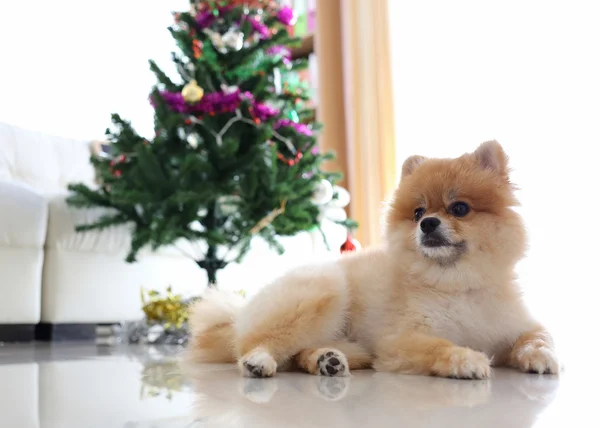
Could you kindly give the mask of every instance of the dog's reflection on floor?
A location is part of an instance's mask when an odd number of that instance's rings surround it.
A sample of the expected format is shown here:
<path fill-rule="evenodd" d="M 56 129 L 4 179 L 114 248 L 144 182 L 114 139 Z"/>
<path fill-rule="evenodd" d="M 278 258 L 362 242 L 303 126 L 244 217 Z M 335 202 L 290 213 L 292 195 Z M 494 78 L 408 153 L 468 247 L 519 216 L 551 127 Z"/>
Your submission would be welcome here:
<path fill-rule="evenodd" d="M 259 404 L 267 403 L 271 401 L 278 389 L 278 379 L 258 378 L 244 378 L 240 381 L 238 381 L 240 395 L 253 402 Z"/>
<path fill-rule="evenodd" d="M 311 392 L 316 396 L 322 399 L 330 401 L 336 401 L 344 398 L 349 391 L 351 379 L 350 377 L 330 377 L 316 376 L 316 388 L 311 388 Z"/>
<path fill-rule="evenodd" d="M 503 371 L 500 377 L 485 381 L 467 381 L 377 373 L 370 371 L 357 372 L 354 376 L 337 378 L 313 376 L 299 373 L 284 373 L 268 379 L 241 378 L 234 370 L 196 371 L 192 374 L 197 395 L 195 415 L 200 418 L 205 426 L 233 427 L 276 426 L 296 427 L 329 426 L 333 427 L 372 426 L 383 426 L 400 423 L 410 426 L 478 427 L 491 425 L 521 428 L 531 427 L 539 414 L 553 400 L 559 380 L 553 377 L 529 376 L 515 372 Z"/>
<path fill-rule="evenodd" d="M 351 377 L 341 377 L 307 376 L 296 384 L 303 390 L 321 399 L 329 401 L 336 401 L 344 398 L 350 387 Z M 279 378 L 265 379 L 243 378 L 240 383 L 240 394 L 247 399 L 255 403 L 266 403 L 270 402 L 279 389 Z"/>

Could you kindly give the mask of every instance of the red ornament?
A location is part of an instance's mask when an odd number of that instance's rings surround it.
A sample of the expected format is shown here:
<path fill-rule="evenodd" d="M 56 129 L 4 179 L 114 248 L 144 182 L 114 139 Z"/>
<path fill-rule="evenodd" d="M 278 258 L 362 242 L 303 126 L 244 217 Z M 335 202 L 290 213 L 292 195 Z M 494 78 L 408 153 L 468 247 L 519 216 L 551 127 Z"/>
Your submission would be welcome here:
<path fill-rule="evenodd" d="M 122 171 L 120 170 L 115 170 L 112 174 L 113 176 L 117 178 L 121 177 L 122 173 Z"/>
<path fill-rule="evenodd" d="M 340 250 L 341 253 L 354 252 L 360 249 L 361 249 L 361 245 L 358 240 L 354 239 L 351 234 L 348 234 L 347 240 L 341 245 Z"/>
<path fill-rule="evenodd" d="M 303 154 L 301 152 L 297 152 L 297 153 L 294 158 L 295 159 L 287 159 L 283 154 L 279 153 L 277 155 L 278 159 L 285 163 L 289 166 L 293 166 L 295 165 L 303 158 Z"/>
<path fill-rule="evenodd" d="M 126 156 L 123 154 L 122 154 L 116 158 L 111 160 L 110 165 L 110 166 L 114 166 L 120 163 L 122 163 L 126 161 Z"/>
<path fill-rule="evenodd" d="M 195 59 L 199 59 L 200 58 L 202 54 L 202 50 L 203 46 L 202 42 L 196 39 L 193 42 L 193 54 Z"/>

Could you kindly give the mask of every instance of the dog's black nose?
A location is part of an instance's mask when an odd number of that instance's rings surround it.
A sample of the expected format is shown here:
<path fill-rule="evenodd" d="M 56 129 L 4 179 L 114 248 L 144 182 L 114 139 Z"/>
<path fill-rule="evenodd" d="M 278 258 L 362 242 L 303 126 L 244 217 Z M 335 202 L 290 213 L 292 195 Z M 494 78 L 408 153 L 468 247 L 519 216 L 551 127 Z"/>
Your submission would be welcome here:
<path fill-rule="evenodd" d="M 441 223 L 441 222 L 438 218 L 434 217 L 427 217 L 422 220 L 420 224 L 420 227 L 423 232 L 423 233 L 428 234 L 434 232 L 436 229 Z"/>

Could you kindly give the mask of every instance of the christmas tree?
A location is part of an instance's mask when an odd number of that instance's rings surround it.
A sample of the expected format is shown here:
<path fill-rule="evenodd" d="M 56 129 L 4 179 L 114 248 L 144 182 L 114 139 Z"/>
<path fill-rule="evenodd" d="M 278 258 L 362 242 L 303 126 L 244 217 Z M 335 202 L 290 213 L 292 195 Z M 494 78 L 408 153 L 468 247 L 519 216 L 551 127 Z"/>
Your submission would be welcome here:
<path fill-rule="evenodd" d="M 181 52 L 171 54 L 179 75 L 177 81 L 172 80 L 151 60 L 150 67 L 158 81 L 149 98 L 155 110 L 155 136 L 151 140 L 140 136 L 127 121 L 116 115 L 112 116 L 113 127 L 107 131 L 111 155 L 91 158 L 101 183 L 97 189 L 81 184 L 70 184 L 71 195 L 67 202 L 76 207 L 105 207 L 107 212 L 92 224 L 78 225 L 77 231 L 100 229 L 122 224 L 131 224 L 132 239 L 127 261 L 134 262 L 140 249 L 148 245 L 154 250 L 182 239 L 201 244 L 202 251 L 193 257 L 197 264 L 206 271 L 210 284 L 215 284 L 217 272 L 231 262 L 239 262 L 250 248 L 251 240 L 258 235 L 280 252 L 284 250 L 276 238 L 320 227 L 320 205 L 330 199 L 332 185 L 341 175 L 322 170 L 323 163 L 332 158 L 332 154 L 320 152 L 316 144 L 317 124 L 313 122 L 314 113 L 308 104 L 307 86 L 287 77 L 307 66 L 306 60 L 292 60 L 290 48 L 300 42 L 287 31 L 294 20 L 293 10 L 271 1 L 191 1 L 190 12 L 174 13 L 174 25 L 169 29 Z M 346 227 L 355 227 L 353 221 L 345 220 Z"/>

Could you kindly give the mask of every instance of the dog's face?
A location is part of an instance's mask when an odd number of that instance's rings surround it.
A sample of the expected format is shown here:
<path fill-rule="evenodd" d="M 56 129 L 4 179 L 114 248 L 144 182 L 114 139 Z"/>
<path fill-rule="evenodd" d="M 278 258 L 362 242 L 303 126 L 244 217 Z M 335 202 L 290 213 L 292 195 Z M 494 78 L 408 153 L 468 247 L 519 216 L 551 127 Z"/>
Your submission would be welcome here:
<path fill-rule="evenodd" d="M 498 143 L 492 140 L 483 144 L 474 152 L 455 159 L 428 159 L 418 156 L 408 157 L 403 166 L 401 182 L 390 204 L 388 214 L 388 239 L 401 243 L 405 248 L 438 265 L 449 266 L 468 259 L 469 263 L 494 263 L 512 267 L 522 256 L 524 251 L 525 232 L 520 217 L 510 208 L 517 205 L 512 186 L 509 181 L 506 155 Z"/>

